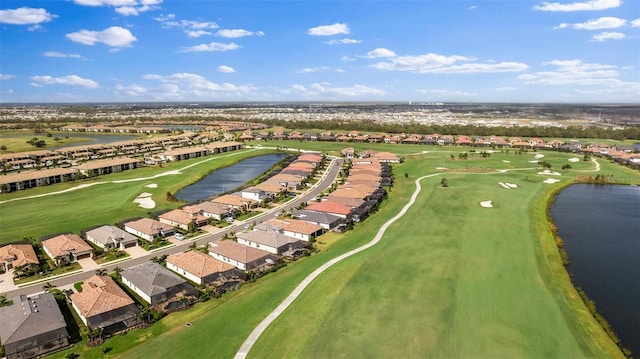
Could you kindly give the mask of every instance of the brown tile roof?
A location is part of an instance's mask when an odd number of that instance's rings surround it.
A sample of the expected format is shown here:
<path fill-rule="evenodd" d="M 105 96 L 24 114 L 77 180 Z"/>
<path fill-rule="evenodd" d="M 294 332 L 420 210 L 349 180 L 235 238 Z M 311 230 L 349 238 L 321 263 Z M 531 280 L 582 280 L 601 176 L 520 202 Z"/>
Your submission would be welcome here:
<path fill-rule="evenodd" d="M 57 257 L 68 254 L 70 252 L 78 253 L 92 250 L 91 246 L 82 240 L 82 238 L 75 234 L 71 233 L 62 234 L 46 240 L 42 241 L 42 246 L 46 248 L 53 257 Z"/>
<path fill-rule="evenodd" d="M 193 251 L 173 254 L 167 257 L 166 262 L 174 265 L 200 278 L 202 278 L 215 273 L 224 272 L 229 270 L 235 268 L 233 265 L 220 261 L 200 251 L 192 250 Z"/>
<path fill-rule="evenodd" d="M 22 171 L 19 173 L 10 173 L 0 176 L 0 184 L 10 183 L 50 177 L 64 175 L 69 175 L 75 173 L 75 170 L 68 168 L 51 168 L 53 169 L 48 169 L 29 171 Z"/>
<path fill-rule="evenodd" d="M 334 202 L 328 201 L 324 201 L 320 202 L 315 202 L 308 205 L 305 209 L 311 211 L 327 213 L 333 213 L 337 214 L 346 215 L 350 214 L 351 208 L 345 205 Z"/>
<path fill-rule="evenodd" d="M 277 193 L 287 190 L 286 189 L 286 188 L 279 184 L 274 182 L 263 182 L 253 187 L 264 191 L 266 192 Z"/>
<path fill-rule="evenodd" d="M 81 313 L 83 317 L 87 318 L 95 316 L 133 304 L 134 302 L 109 276 L 100 276 L 94 275 L 82 284 L 83 292 L 73 294 L 69 297 Z"/>
<path fill-rule="evenodd" d="M 38 264 L 39 262 L 37 257 L 33 248 L 30 244 L 10 244 L 0 248 L 0 262 L 12 261 L 12 266 L 19 266 L 31 264 Z"/>
<path fill-rule="evenodd" d="M 197 208 L 206 213 L 218 214 L 220 215 L 228 213 L 231 209 L 228 205 L 223 204 L 219 203 L 215 203 L 210 201 L 204 201 L 206 202 L 199 203 L 189 207 L 192 207 Z"/>
<path fill-rule="evenodd" d="M 160 231 L 173 231 L 174 228 L 168 224 L 164 223 L 148 218 L 142 218 L 138 220 L 125 223 L 125 226 L 132 228 L 146 234 L 154 235 Z"/>
<path fill-rule="evenodd" d="M 292 219 L 288 219 L 284 222 L 288 223 L 283 227 L 284 230 L 293 232 L 297 233 L 308 234 L 312 234 L 323 229 L 321 226 L 301 220 Z"/>
<path fill-rule="evenodd" d="M 117 158 L 100 160 L 86 162 L 74 167 L 75 168 L 83 170 L 99 169 L 100 168 L 114 166 L 118 165 L 131 164 L 140 162 L 140 160 L 126 157 L 121 158 Z"/>
<path fill-rule="evenodd" d="M 198 214 L 197 215 L 193 215 L 185 211 L 180 209 L 176 209 L 159 215 L 158 218 L 160 218 L 174 222 L 187 225 L 190 223 L 195 222 L 207 221 L 207 218 L 202 215 Z"/>
<path fill-rule="evenodd" d="M 225 195 L 212 199 L 211 203 L 212 202 L 227 205 L 235 206 L 240 207 L 252 204 L 257 202 L 253 200 L 247 199 L 239 196 L 233 195 Z"/>
<path fill-rule="evenodd" d="M 265 257 L 270 256 L 269 252 L 246 246 L 230 240 L 219 240 L 210 242 L 209 251 L 234 260 L 241 263 L 249 263 Z"/>

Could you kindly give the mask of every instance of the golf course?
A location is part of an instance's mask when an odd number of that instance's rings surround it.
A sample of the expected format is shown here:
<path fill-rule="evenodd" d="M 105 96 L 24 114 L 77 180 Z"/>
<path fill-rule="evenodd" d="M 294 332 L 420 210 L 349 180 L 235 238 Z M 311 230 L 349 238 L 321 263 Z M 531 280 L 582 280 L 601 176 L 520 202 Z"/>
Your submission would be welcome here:
<path fill-rule="evenodd" d="M 562 263 L 545 211 L 554 191 L 584 176 L 607 175 L 622 183 L 640 183 L 640 173 L 601 159 L 585 161 L 572 153 L 497 151 L 482 155 L 467 148 L 360 144 L 349 144 L 357 150 L 370 149 L 394 152 L 404 158 L 404 163 L 394 165 L 395 184 L 378 212 L 346 234 L 327 233 L 317 240 L 319 251 L 218 299 L 196 305 L 191 310 L 171 314 L 148 329 L 137 330 L 107 340 L 108 353 L 79 344 L 54 356 L 59 357 L 78 352 L 83 358 L 114 357 L 128 358 L 191 357 L 232 358 L 250 333 L 308 275 L 329 260 L 370 242 L 384 223 L 398 214 L 416 191 L 416 180 L 422 177 L 416 199 L 403 216 L 393 222 L 374 246 L 343 260 L 321 273 L 259 338 L 247 356 L 251 358 L 407 357 L 418 358 L 583 358 L 623 357 L 622 353 L 593 318 L 574 289 Z M 51 208 L 53 212 L 36 218 L 34 225 L 39 225 L 59 209 L 67 216 L 76 213 L 69 222 L 80 220 L 82 213 L 100 213 L 128 207 L 147 181 L 93 187 L 36 199 L 41 212 Z M 322 150 L 336 154 L 345 144 L 271 141 L 261 146 Z M 16 221 L 16 212 L 36 206 L 32 199 L 3 203 L 3 211 Z M 153 179 L 160 186 L 154 196 L 179 189 L 178 177 L 166 176 Z M 103 188 L 123 192 L 87 207 Z M 34 191 L 24 191 L 2 199 L 38 194 Z M 145 169 L 133 171 L 136 176 L 154 175 Z M 113 181 L 120 174 L 102 177 L 97 181 Z M 536 162 L 543 160 L 552 165 L 546 171 Z M 2 240 L 8 242 L 20 233 L 16 230 Z M 120 211 L 134 214 L 134 207 Z M 64 189 L 55 185 L 47 191 Z M 99 214 L 86 215 L 94 221 Z M 182 168 L 187 162 L 173 164 Z M 569 163 L 571 169 L 559 169 Z"/>

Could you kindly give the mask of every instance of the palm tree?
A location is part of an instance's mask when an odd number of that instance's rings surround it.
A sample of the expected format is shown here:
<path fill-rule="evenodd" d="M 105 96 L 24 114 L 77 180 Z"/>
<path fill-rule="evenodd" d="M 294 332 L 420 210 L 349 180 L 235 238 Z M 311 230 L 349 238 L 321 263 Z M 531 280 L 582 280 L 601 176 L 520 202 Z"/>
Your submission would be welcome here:
<path fill-rule="evenodd" d="M 0 307 L 9 306 L 11 301 L 7 299 L 6 295 L 2 294 L 4 295 L 0 295 Z"/>
<path fill-rule="evenodd" d="M 56 288 L 57 287 L 49 282 L 47 282 L 43 285 L 42 289 L 43 289 L 45 293 L 49 293 L 52 290 Z"/>
<path fill-rule="evenodd" d="M 115 274 L 118 279 L 121 278 L 121 272 L 124 270 L 120 267 L 116 266 L 113 270 Z"/>

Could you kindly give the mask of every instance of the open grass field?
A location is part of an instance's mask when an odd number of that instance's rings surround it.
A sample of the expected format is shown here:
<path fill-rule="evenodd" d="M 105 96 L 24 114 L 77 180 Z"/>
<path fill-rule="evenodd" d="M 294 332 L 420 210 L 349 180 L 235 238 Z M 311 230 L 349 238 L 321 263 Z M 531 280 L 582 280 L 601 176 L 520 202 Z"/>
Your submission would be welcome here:
<path fill-rule="evenodd" d="M 163 209 L 176 208 L 182 204 L 178 202 L 167 202 L 166 192 L 174 193 L 179 189 L 198 180 L 204 175 L 218 168 L 228 166 L 244 158 L 272 152 L 266 150 L 246 150 L 172 163 L 161 168 L 155 167 L 144 168 L 97 177 L 86 180 L 80 180 L 0 195 L 0 201 L 9 201 L 0 204 L 0 244 L 15 242 L 26 236 L 37 238 L 46 235 L 69 231 L 77 233 L 82 229 L 101 224 L 112 224 L 125 219 L 137 216 L 147 216 L 148 212 L 155 212 Z M 157 207 L 145 210 L 132 201 L 142 192 L 151 193 Z M 82 185 L 93 185 L 77 190 L 43 197 L 24 199 L 20 198 L 67 190 Z M 152 177 L 170 171 L 179 171 L 179 173 L 142 180 L 131 180 L 138 178 Z M 157 188 L 145 187 L 150 184 L 156 184 Z M 185 169 L 185 167 L 196 163 L 200 164 Z"/>
<path fill-rule="evenodd" d="M 575 155 L 542 151 L 543 156 L 561 176 L 541 175 L 533 162 L 535 154 L 495 153 L 486 159 L 472 153 L 467 161 L 456 157 L 467 149 L 450 147 L 440 151 L 436 147 L 362 144 L 361 149 L 389 150 L 404 156 L 408 162 L 395 167 L 396 182 L 389 200 L 367 221 L 344 235 L 328 234 L 320 238 L 321 252 L 303 259 L 219 299 L 199 304 L 186 312 L 173 313 L 147 330 L 136 330 L 109 340 L 101 346 L 112 348 L 105 356 L 127 358 L 172 357 L 202 357 L 231 358 L 254 327 L 274 309 L 304 277 L 325 262 L 371 240 L 380 226 L 400 210 L 415 188 L 413 181 L 420 176 L 435 173 L 442 174 L 422 181 L 423 191 L 407 215 L 392 226 L 378 245 L 338 264 L 320 276 L 264 334 L 250 353 L 250 357 L 589 357 L 621 357 L 620 352 L 593 319 L 577 296 L 562 265 L 545 217 L 546 204 L 552 190 L 572 181 L 578 175 L 612 174 L 618 181 L 640 183 L 639 173 L 599 159 L 600 173 L 592 161 L 568 162 Z M 127 200 L 119 204 L 126 207 L 141 190 L 163 195 L 169 189 L 182 187 L 172 175 L 133 183 Z M 88 348 L 81 344 L 54 356 L 62 357 L 71 351 L 85 358 L 105 357 L 100 348 Z M 339 151 L 346 145 L 304 142 L 295 144 L 298 148 Z M 41 206 L 47 206 L 56 196 L 40 198 Z M 484 209 L 479 203 L 490 199 L 494 207 Z M 442 176 L 449 180 L 449 188 L 439 186 Z M 506 189 L 497 182 L 517 184 L 516 188 Z M 158 183 L 158 189 L 143 188 L 146 183 Z M 546 178 L 560 179 L 556 184 L 543 183 Z M 489 173 L 497 169 L 515 169 L 505 173 Z M 571 163 L 572 170 L 559 170 L 565 163 Z M 153 169 L 130 171 L 137 176 Z M 93 204 L 94 211 L 106 206 Z M 173 165 L 184 166 L 188 162 L 178 162 Z M 83 196 L 74 199 L 83 204 Z"/>
<path fill-rule="evenodd" d="M 73 137 L 73 134 L 64 134 L 56 133 L 51 137 L 47 137 L 43 134 L 37 134 L 26 136 L 23 133 L 3 132 L 0 135 L 0 146 L 4 145 L 8 149 L 5 151 L 1 151 L 0 153 L 12 153 L 30 151 L 46 150 L 46 149 L 63 145 L 67 146 L 71 146 L 75 143 L 80 142 L 86 142 L 88 138 Z M 37 138 L 45 141 L 46 145 L 42 147 L 36 147 L 25 142 L 36 136 Z M 53 138 L 57 136 L 60 140 L 56 142 Z M 69 138 L 65 138 L 65 136 L 69 136 Z"/>
<path fill-rule="evenodd" d="M 218 300 L 202 304 L 186 312 L 173 314 L 146 331 L 135 331 L 108 341 L 105 345 L 112 348 L 108 355 L 125 358 L 172 357 L 232 357 L 253 328 L 276 307 L 303 278 L 327 260 L 369 241 L 384 222 L 399 211 L 415 188 L 412 182 L 418 177 L 433 173 L 443 174 L 422 181 L 423 191 L 406 216 L 391 226 L 379 245 L 335 265 L 313 282 L 291 307 L 269 327 L 250 353 L 250 357 L 457 357 L 621 357 L 621 353 L 591 316 L 577 296 L 562 265 L 546 220 L 545 208 L 552 190 L 571 182 L 579 174 L 611 174 L 625 182 L 640 183 L 637 172 L 598 159 L 602 171 L 596 173 L 594 162 L 571 162 L 573 169 L 562 171 L 560 176 L 540 175 L 532 162 L 534 154 L 497 153 L 488 158 L 473 156 L 468 160 L 451 160 L 450 155 L 465 149 L 450 148 L 446 152 L 430 151 L 426 154 L 406 155 L 407 162 L 396 167 L 396 186 L 380 211 L 354 230 L 342 235 L 331 234 L 320 239 L 325 249 Z M 542 152 L 554 171 L 573 157 L 569 154 Z M 103 356 L 99 348 L 89 349 L 80 346 L 72 350 L 88 358 Z M 488 173 L 488 169 L 525 169 L 502 173 Z M 491 200 L 493 208 L 482 208 L 479 202 Z M 449 180 L 449 188 L 439 186 L 442 176 Z M 506 189 L 497 182 L 516 184 L 516 188 Z M 560 179 L 556 184 L 543 183 L 549 177 Z M 421 152 L 405 149 L 407 154 Z M 193 326 L 183 326 L 188 320 Z"/>

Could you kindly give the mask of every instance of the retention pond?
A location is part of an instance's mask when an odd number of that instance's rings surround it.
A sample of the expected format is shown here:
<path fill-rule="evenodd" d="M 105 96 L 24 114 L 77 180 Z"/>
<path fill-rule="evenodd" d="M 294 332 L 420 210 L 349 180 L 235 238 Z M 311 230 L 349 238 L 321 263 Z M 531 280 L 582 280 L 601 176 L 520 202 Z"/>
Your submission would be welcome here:
<path fill-rule="evenodd" d="M 623 347 L 630 349 L 635 357 L 640 355 L 640 187 L 616 185 L 575 184 L 564 189 L 556 198 L 551 210 L 553 220 L 558 229 L 558 234 L 563 240 L 570 262 L 567 269 L 575 286 L 583 289 L 589 298 L 595 302 L 598 310 L 606 319 L 620 338 Z"/>
<path fill-rule="evenodd" d="M 182 189 L 175 195 L 178 200 L 190 202 L 205 200 L 217 195 L 233 190 L 254 179 L 266 171 L 287 156 L 286 154 L 278 153 L 252 157 L 241 161 L 231 166 L 214 171 L 199 181 Z"/>

